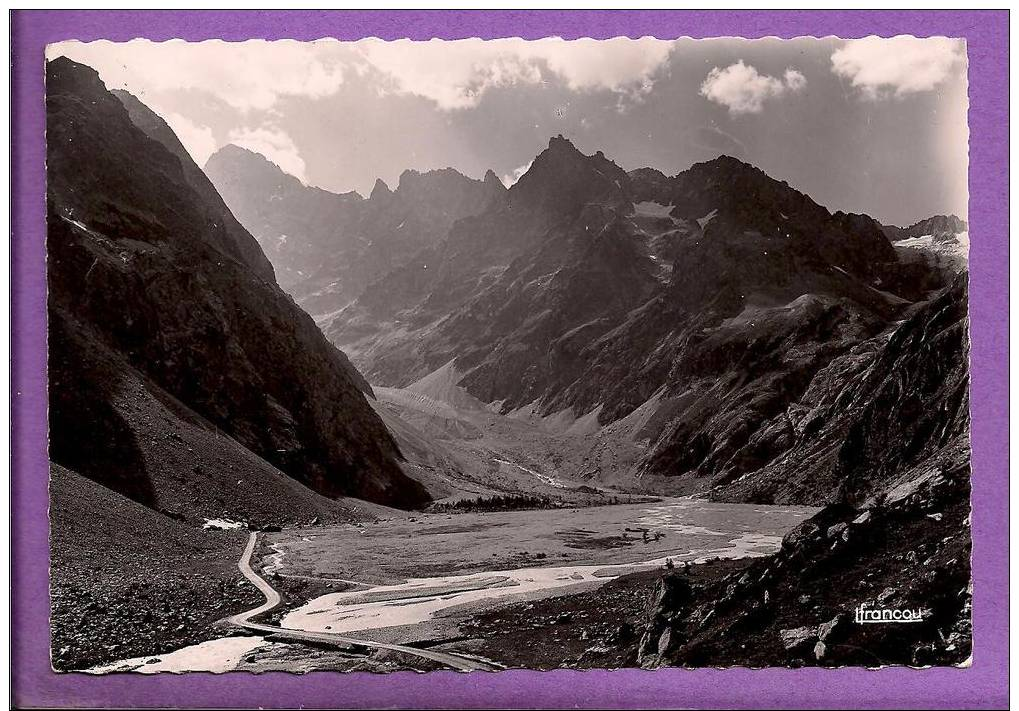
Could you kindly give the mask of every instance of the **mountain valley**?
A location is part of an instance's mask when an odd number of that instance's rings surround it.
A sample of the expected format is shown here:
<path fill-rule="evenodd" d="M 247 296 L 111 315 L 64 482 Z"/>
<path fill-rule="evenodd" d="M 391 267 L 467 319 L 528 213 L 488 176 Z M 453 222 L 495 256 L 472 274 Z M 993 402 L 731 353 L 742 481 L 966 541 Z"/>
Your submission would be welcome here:
<path fill-rule="evenodd" d="M 881 664 L 964 663 L 970 653 L 968 224 L 942 214 L 903 228 L 829 209 L 748 163 L 723 154 L 670 177 L 650 167 L 625 170 L 600 151 L 586 155 L 560 134 L 508 188 L 490 169 L 479 181 L 455 170 L 405 171 L 393 190 L 379 179 L 369 197 L 308 186 L 257 152 L 226 144 L 200 169 L 168 124 L 131 93 L 108 90 L 91 68 L 58 58 L 47 65 L 50 445 L 52 500 L 53 665 L 60 670 L 367 670 L 538 667 L 870 664 L 867 648 L 882 646 Z M 870 598 L 932 609 L 929 620 L 878 633 L 849 625 L 845 610 Z M 226 646 L 232 662 L 208 659 Z M 177 585 L 181 609 L 168 606 Z"/>

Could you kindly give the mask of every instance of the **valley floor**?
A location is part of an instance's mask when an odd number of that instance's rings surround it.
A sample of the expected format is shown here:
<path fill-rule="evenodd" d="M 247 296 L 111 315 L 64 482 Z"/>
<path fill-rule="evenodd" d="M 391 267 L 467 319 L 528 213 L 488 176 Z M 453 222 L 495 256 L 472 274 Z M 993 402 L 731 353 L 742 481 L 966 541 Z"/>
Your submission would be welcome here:
<path fill-rule="evenodd" d="M 784 533 L 814 512 L 809 508 L 719 504 L 696 499 L 666 499 L 659 502 L 583 508 L 468 514 L 430 514 L 382 519 L 373 523 L 290 529 L 277 534 L 261 534 L 253 568 L 283 595 L 283 605 L 261 621 L 284 628 L 481 657 L 499 666 L 518 666 L 531 652 L 523 640 L 553 624 L 589 618 L 593 625 L 581 639 L 582 625 L 573 626 L 576 642 L 626 640 L 627 616 L 639 614 L 649 586 L 667 565 L 764 555 L 776 551 Z M 302 644 L 270 634 L 263 637 L 216 640 L 163 656 L 131 659 L 100 670 L 223 670 L 225 657 L 230 668 L 254 670 L 368 669 L 433 668 L 435 663 L 388 650 L 354 649 Z M 565 649 L 558 660 L 548 647 L 529 664 L 551 667 L 577 663 L 578 653 Z M 694 568 L 709 572 L 738 563 L 721 562 Z M 554 621 L 545 608 L 559 611 Z M 606 656 L 588 656 L 607 664 Z"/>
<path fill-rule="evenodd" d="M 812 620 L 813 629 L 840 614 L 852 601 L 905 585 L 898 561 L 880 576 L 840 550 L 830 570 L 844 572 L 851 595 L 793 577 L 760 590 L 733 608 L 734 580 L 782 558 L 782 537 L 817 513 L 816 507 L 720 503 L 702 496 L 648 496 L 622 471 L 639 449 L 630 425 L 591 432 L 566 415 L 542 419 L 526 413 L 502 414 L 462 392 L 450 365 L 405 389 L 377 388 L 373 406 L 397 438 L 410 475 L 422 482 L 437 500 L 425 513 L 372 507 L 345 523 L 288 524 L 250 539 L 250 568 L 243 531 L 205 531 L 151 512 L 69 472 L 54 473 L 54 663 L 57 668 L 96 671 L 376 671 L 527 667 L 531 668 L 808 663 L 812 657 L 801 649 L 782 650 L 781 636 L 799 620 Z M 917 540 L 902 541 L 895 562 L 938 530 L 967 530 L 956 519 L 941 521 L 944 505 L 929 502 L 920 514 Z M 679 606 L 651 610 L 672 569 L 691 597 Z M 741 616 L 743 609 L 773 608 L 778 598 L 787 612 L 757 629 Z M 262 605 L 263 596 L 280 601 L 244 625 L 236 615 Z M 918 628 L 900 640 L 898 658 L 912 660 Z M 100 530 L 89 525 L 89 511 L 110 510 L 117 515 Z M 943 567 L 954 570 L 966 556 L 948 545 Z M 584 476 L 588 468 L 616 473 L 617 479 Z M 945 658 L 953 660 L 964 651 L 957 643 Z M 731 640 L 727 631 L 733 624 L 742 631 Z M 957 604 L 944 616 L 954 624 Z M 813 569 L 798 561 L 787 570 Z M 836 512 L 851 522 L 858 512 Z M 72 551 L 84 541 L 87 555 Z"/>

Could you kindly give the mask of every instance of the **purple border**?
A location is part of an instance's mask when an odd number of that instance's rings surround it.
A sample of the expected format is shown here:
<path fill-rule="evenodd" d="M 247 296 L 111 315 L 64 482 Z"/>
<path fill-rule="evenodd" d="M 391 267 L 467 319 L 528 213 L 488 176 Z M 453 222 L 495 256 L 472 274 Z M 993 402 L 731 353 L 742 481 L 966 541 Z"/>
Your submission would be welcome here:
<path fill-rule="evenodd" d="M 12 473 L 13 687 L 16 706 L 129 707 L 477 707 L 750 708 L 795 707 L 920 708 L 1004 708 L 1007 703 L 1008 610 L 1008 11 L 253 11 L 15 11 L 12 20 Z M 498 674 L 437 672 L 426 675 L 315 674 L 111 676 L 56 675 L 49 668 L 47 570 L 43 563 L 48 553 L 45 358 L 45 261 L 43 48 L 49 42 L 73 38 L 127 40 L 141 35 L 153 39 L 341 38 L 539 37 L 551 34 L 567 37 L 792 36 L 941 35 L 967 38 L 970 74 L 970 185 L 972 350 L 974 597 L 975 658 L 971 669 L 712 670 L 504 672 Z"/>

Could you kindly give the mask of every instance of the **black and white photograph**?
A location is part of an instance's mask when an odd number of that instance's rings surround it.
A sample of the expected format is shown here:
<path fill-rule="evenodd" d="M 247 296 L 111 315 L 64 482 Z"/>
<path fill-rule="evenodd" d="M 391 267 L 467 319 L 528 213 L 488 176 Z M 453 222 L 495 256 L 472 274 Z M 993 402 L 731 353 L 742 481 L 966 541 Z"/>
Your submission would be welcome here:
<path fill-rule="evenodd" d="M 479 671 L 696 667 L 968 667 L 972 661 L 967 44 L 959 38 L 886 37 L 540 39 L 58 42 L 45 49 L 51 665 L 59 673 Z"/>

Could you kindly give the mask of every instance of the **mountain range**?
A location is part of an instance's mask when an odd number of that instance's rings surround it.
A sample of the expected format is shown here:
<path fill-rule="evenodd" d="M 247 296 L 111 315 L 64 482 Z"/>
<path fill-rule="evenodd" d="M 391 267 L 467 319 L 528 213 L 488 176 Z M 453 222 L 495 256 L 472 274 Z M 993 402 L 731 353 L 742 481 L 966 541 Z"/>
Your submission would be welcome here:
<path fill-rule="evenodd" d="M 257 153 L 226 145 L 200 169 L 164 120 L 127 91 L 108 91 L 94 70 L 63 58 L 47 63 L 47 213 L 50 433 L 54 510 L 70 513 L 52 524 L 55 659 L 74 660 L 95 633 L 121 624 L 115 607 L 104 607 L 93 632 L 76 624 L 77 592 L 115 552 L 121 527 L 132 532 L 117 560 L 149 561 L 171 600 L 199 526 L 215 522 L 260 528 L 314 521 L 360 522 L 380 505 L 412 509 L 467 491 L 508 493 L 522 479 L 558 490 L 564 481 L 589 483 L 588 491 L 700 494 L 735 502 L 813 504 L 827 507 L 786 545 L 783 555 L 797 563 L 774 575 L 791 597 L 818 560 L 817 576 L 858 570 L 863 548 L 832 561 L 829 531 L 891 501 L 866 529 L 895 556 L 893 527 L 903 521 L 953 582 L 968 576 L 967 542 L 947 539 L 927 520 L 946 511 L 963 521 L 968 500 L 967 224 L 955 216 L 935 216 L 906 228 L 888 227 L 866 215 L 833 212 L 748 163 L 723 155 L 670 177 L 649 167 L 626 171 L 601 152 L 588 155 L 556 136 L 509 189 L 490 171 L 479 181 L 449 169 L 403 173 L 394 191 L 379 180 L 368 198 L 309 187 Z M 641 664 L 715 662 L 733 620 L 705 605 L 699 641 L 681 647 L 658 643 L 680 611 L 665 603 L 648 626 Z M 235 571 L 207 541 L 198 547 L 215 562 L 219 590 Z M 103 600 L 122 599 L 123 570 L 102 577 Z M 965 594 L 946 607 L 945 619 L 956 625 Z M 173 550 L 172 571 L 156 561 L 159 545 Z M 516 460 L 508 457 L 500 439 L 514 441 Z M 210 581 L 207 600 L 221 599 Z"/>
<path fill-rule="evenodd" d="M 691 587 L 681 576 L 665 576 L 647 604 L 644 633 L 634 648 L 634 662 L 646 667 L 666 665 L 873 664 L 873 650 L 909 664 L 958 663 L 970 650 L 969 528 L 968 225 L 956 216 L 937 215 L 904 228 L 883 225 L 868 216 L 831 212 L 788 185 L 741 161 L 724 155 L 671 177 L 648 167 L 626 172 L 602 154 L 584 155 L 563 137 L 555 137 L 516 184 L 451 225 L 447 233 L 366 286 L 354 301 L 319 323 L 371 382 L 436 399 L 452 408 L 487 408 L 551 434 L 563 443 L 542 469 L 547 475 L 662 493 L 703 493 L 725 502 L 816 504 L 821 511 L 787 536 L 781 552 L 713 585 Z M 912 629 L 848 628 L 844 609 L 875 598 L 903 607 L 924 607 L 932 615 L 925 626 Z M 903 566 L 912 560 L 927 572 L 903 579 Z"/>
<path fill-rule="evenodd" d="M 290 292 L 311 315 L 333 312 L 351 302 L 367 285 L 394 268 L 404 265 L 415 253 L 441 240 L 455 221 L 483 210 L 506 189 L 491 170 L 482 181 L 472 180 L 451 169 L 421 173 L 407 169 L 401 176 L 395 191 L 379 179 L 367 200 L 356 193 L 336 194 L 303 184 L 260 155 L 230 144 L 215 152 L 205 164 L 205 171 L 233 213 L 245 225 L 274 264 L 280 286 Z"/>
<path fill-rule="evenodd" d="M 584 155 L 562 136 L 556 137 L 509 190 L 492 189 L 443 230 L 429 230 L 420 250 L 365 286 L 354 301 L 319 322 L 326 334 L 374 384 L 403 388 L 451 364 L 465 393 L 507 415 L 537 422 L 595 422 L 587 457 L 568 474 L 602 478 L 610 460 L 643 481 L 683 491 L 716 489 L 763 468 L 800 446 L 797 424 L 830 365 L 883 336 L 918 304 L 949 284 L 953 273 L 907 257 L 895 242 L 932 229 L 948 241 L 966 227 L 957 217 L 935 217 L 898 232 L 867 216 L 828 211 L 802 193 L 737 159 L 724 155 L 671 177 L 649 168 L 626 172 L 603 154 Z M 823 501 L 833 493 L 830 483 L 779 484 L 755 496 L 783 501 Z M 421 175 L 418 180 L 452 188 L 470 180 L 450 181 L 448 169 Z M 222 163 L 237 151 L 222 149 L 215 171 L 243 176 L 240 165 L 227 172 Z M 264 192 L 246 186 L 247 204 L 266 199 Z M 462 195 L 458 186 L 442 203 L 452 203 Z"/>

